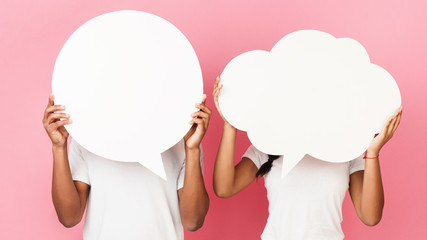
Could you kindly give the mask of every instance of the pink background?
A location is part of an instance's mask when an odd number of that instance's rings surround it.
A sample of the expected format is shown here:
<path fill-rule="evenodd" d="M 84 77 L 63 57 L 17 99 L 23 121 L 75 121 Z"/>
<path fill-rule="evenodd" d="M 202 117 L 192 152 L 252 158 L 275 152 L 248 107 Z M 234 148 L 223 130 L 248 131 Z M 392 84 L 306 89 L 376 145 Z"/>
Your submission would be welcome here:
<path fill-rule="evenodd" d="M 328 32 L 338 37 L 352 37 L 364 45 L 373 62 L 385 68 L 394 76 L 401 90 L 404 113 L 400 127 L 392 140 L 381 152 L 381 161 L 386 200 L 383 218 L 380 224 L 373 228 L 365 226 L 358 220 L 349 197 L 345 199 L 343 228 L 347 239 L 427 239 L 427 193 L 426 189 L 427 149 L 427 93 L 427 16 L 427 1 L 402 1 L 398 0 L 370 1 L 258 1 L 252 0 L 218 1 L 137 1 L 123 0 L 119 1 L 1 0 L 0 5 L 0 158 L 2 162 L 0 169 L 0 239 L 81 239 L 83 222 L 71 229 L 64 228 L 57 220 L 50 194 L 52 164 L 50 142 L 42 126 L 42 116 L 51 88 L 51 77 L 55 60 L 62 46 L 72 32 L 87 20 L 103 13 L 125 9 L 132 9 L 150 12 L 171 21 L 184 33 L 193 45 L 199 57 L 203 73 L 206 93 L 211 96 L 213 80 L 233 57 L 248 50 L 261 49 L 269 50 L 281 37 L 295 30 L 311 28 Z M 256 182 L 235 197 L 225 200 L 215 197 L 212 188 L 212 171 L 222 128 L 219 116 L 214 112 L 209 130 L 204 140 L 205 160 L 205 181 L 211 200 L 210 208 L 204 227 L 195 233 L 186 233 L 186 240 L 199 239 L 259 239 L 267 218 L 267 203 L 263 180 Z M 240 157 L 249 145 L 245 132 L 238 135 L 236 156 Z M 208 98 L 208 105 L 214 109 L 212 99 Z"/>

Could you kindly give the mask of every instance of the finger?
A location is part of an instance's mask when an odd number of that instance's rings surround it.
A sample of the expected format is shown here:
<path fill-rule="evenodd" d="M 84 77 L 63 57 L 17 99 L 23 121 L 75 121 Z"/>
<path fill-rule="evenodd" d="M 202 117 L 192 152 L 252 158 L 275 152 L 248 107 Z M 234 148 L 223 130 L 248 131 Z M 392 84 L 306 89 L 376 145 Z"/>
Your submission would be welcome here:
<path fill-rule="evenodd" d="M 207 129 L 210 121 L 211 113 L 208 114 L 202 117 L 202 119 L 204 122 L 205 129 Z"/>
<path fill-rule="evenodd" d="M 398 114 L 399 115 L 401 108 L 400 106 L 395 112 L 393 116 L 392 115 L 392 120 L 389 127 L 389 134 L 393 129 L 397 119 Z"/>
<path fill-rule="evenodd" d="M 65 110 L 65 106 L 61 105 L 52 105 L 54 106 L 50 106 L 45 109 L 44 117 L 44 121 L 45 121 L 50 113 L 58 111 Z"/>
<path fill-rule="evenodd" d="M 190 124 L 197 124 L 199 126 L 200 125 L 204 126 L 203 121 L 204 123 L 203 119 L 199 118 L 193 118 L 190 122 Z"/>
<path fill-rule="evenodd" d="M 396 110 L 394 114 L 394 116 L 396 116 L 401 112 L 402 106 L 401 106 L 397 109 Z"/>
<path fill-rule="evenodd" d="M 389 118 L 386 124 L 383 129 L 383 130 L 387 131 L 391 124 L 394 118 L 393 116 Z"/>
<path fill-rule="evenodd" d="M 202 104 L 205 104 L 206 102 L 207 97 L 206 94 L 203 94 Z"/>
<path fill-rule="evenodd" d="M 62 119 L 60 118 L 69 119 L 70 117 L 70 115 L 65 113 L 53 113 L 49 115 L 46 122 L 48 124 L 50 124 L 56 121 L 57 120 Z"/>
<path fill-rule="evenodd" d="M 193 121 L 193 124 L 197 125 L 197 127 L 201 126 L 203 131 L 206 131 L 204 130 L 208 128 L 206 127 L 208 123 L 202 118 L 193 118 L 192 123 Z"/>
<path fill-rule="evenodd" d="M 391 119 L 393 120 L 391 121 L 389 126 L 387 130 L 387 137 L 390 138 L 393 133 L 393 127 L 394 125 L 397 120 L 397 116 L 395 116 Z"/>
<path fill-rule="evenodd" d="M 196 117 L 201 118 L 205 118 L 205 119 L 209 118 L 209 114 L 205 112 L 200 111 L 196 112 L 190 115 L 194 118 L 198 118 Z"/>
<path fill-rule="evenodd" d="M 387 134 L 388 132 L 388 130 L 392 121 L 393 121 L 393 116 L 389 118 L 387 122 L 384 126 L 380 133 L 378 134 L 382 136 L 383 136 Z"/>
<path fill-rule="evenodd" d="M 214 83 L 214 88 L 217 88 L 219 83 L 220 83 L 220 79 L 221 80 L 219 76 L 218 75 Z"/>
<path fill-rule="evenodd" d="M 202 104 L 196 104 L 195 107 L 199 109 L 201 110 L 199 111 L 207 112 L 205 113 L 211 114 L 211 111 L 206 105 Z"/>
<path fill-rule="evenodd" d="M 197 125 L 194 124 L 187 133 L 184 137 L 185 139 L 189 139 L 187 138 L 189 137 L 194 133 L 195 129 L 196 127 L 197 129 Z M 191 122 L 190 120 L 189 124 Z"/>
<path fill-rule="evenodd" d="M 66 119 L 68 120 L 62 120 L 54 122 L 48 125 L 48 131 L 52 131 L 57 129 L 62 126 L 67 125 L 72 123 L 72 120 L 70 119 Z"/>
<path fill-rule="evenodd" d="M 219 88 L 215 88 L 212 95 L 214 99 L 214 100 L 218 99 L 218 94 Z"/>
<path fill-rule="evenodd" d="M 58 129 L 59 133 L 60 131 L 62 135 L 66 138 L 70 135 L 69 134 L 67 130 L 66 131 L 65 127 L 61 126 L 63 127 L 59 127 Z"/>
<path fill-rule="evenodd" d="M 204 108 L 205 111 L 204 112 L 208 113 L 209 117 L 211 116 L 212 112 L 212 111 L 208 106 L 204 105 L 205 109 Z"/>
<path fill-rule="evenodd" d="M 392 130 L 393 127 L 397 116 L 399 114 L 401 107 L 399 107 L 395 112 L 389 119 L 386 125 L 383 130 L 386 134 L 389 134 L 390 130 Z"/>
<path fill-rule="evenodd" d="M 213 95 L 214 103 L 216 108 L 219 109 L 219 105 L 218 96 L 219 92 L 218 88 L 217 88 L 214 93 Z"/>
<path fill-rule="evenodd" d="M 217 96 L 218 97 L 223 87 L 222 83 L 217 89 L 217 94 L 216 92 Z"/>
<path fill-rule="evenodd" d="M 46 109 L 51 106 L 54 105 L 54 98 L 53 93 L 50 93 L 48 100 L 48 103 Z M 44 115 L 43 118 L 43 122 L 45 121 L 47 116 L 46 111 L 45 111 L 43 115 Z"/>
<path fill-rule="evenodd" d="M 53 93 L 50 93 L 48 103 L 47 107 L 48 106 L 53 106 L 54 104 L 54 97 Z"/>
<path fill-rule="evenodd" d="M 50 106 L 45 109 L 45 113 L 48 114 L 53 112 L 65 110 L 65 106 L 63 105 L 52 105 L 54 106 Z"/>
<path fill-rule="evenodd" d="M 216 91 L 217 91 L 219 87 L 218 86 L 216 83 L 213 89 L 212 96 L 214 96 Z"/>
<path fill-rule="evenodd" d="M 394 133 L 398 127 L 399 126 L 402 114 L 402 111 L 398 114 L 397 119 L 393 127 L 393 131 L 392 132 Z"/>

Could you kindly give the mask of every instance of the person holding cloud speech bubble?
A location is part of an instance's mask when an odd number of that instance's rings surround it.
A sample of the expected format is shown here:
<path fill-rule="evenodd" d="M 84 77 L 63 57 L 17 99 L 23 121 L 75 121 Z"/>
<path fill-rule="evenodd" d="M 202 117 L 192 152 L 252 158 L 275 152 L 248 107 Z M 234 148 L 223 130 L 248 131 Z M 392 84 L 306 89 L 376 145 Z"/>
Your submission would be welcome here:
<path fill-rule="evenodd" d="M 58 112 L 65 110 L 65 106 L 54 104 L 54 97 L 51 93 L 43 118 L 43 125 L 52 142 L 53 162 L 52 197 L 59 221 L 66 227 L 72 227 L 80 222 L 88 204 L 83 236 L 84 240 L 97 239 L 155 239 L 176 240 L 184 238 L 183 227 L 190 231 L 194 231 L 202 227 L 209 207 L 209 198 L 204 186 L 203 173 L 203 154 L 200 145 L 208 127 L 211 114 L 211 110 L 205 105 L 206 95 L 204 95 L 202 103 L 195 106 L 200 110 L 192 114 L 191 128 L 181 141 L 162 154 L 167 180 L 164 180 L 139 163 L 113 161 L 96 155 L 83 148 L 75 140 L 71 141 L 68 156 L 67 152 L 67 140 L 69 135 L 64 126 L 72 123 L 70 115 L 64 112 Z M 145 152 L 140 152 L 143 157 Z"/>
<path fill-rule="evenodd" d="M 341 228 L 342 214 L 342 202 L 348 189 L 357 214 L 361 221 L 368 226 L 375 226 L 381 220 L 384 203 L 384 196 L 380 169 L 379 156 L 380 150 L 391 138 L 399 125 L 402 113 L 402 106 L 388 121 L 381 132 L 373 138 L 365 154 L 349 162 L 334 163 L 318 160 L 307 154 L 283 179 L 281 173 L 283 161 L 283 156 L 268 155 L 256 149 L 253 145 L 249 147 L 237 165 L 234 164 L 234 154 L 237 129 L 227 122 L 221 112 L 218 101 L 222 87 L 219 76 L 214 83 L 213 97 L 216 107 L 224 122 L 223 132 L 216 159 L 213 178 L 214 191 L 218 197 L 225 198 L 231 197 L 245 188 L 259 176 L 264 176 L 269 204 L 269 216 L 264 230 L 261 236 L 262 240 L 293 239 L 343 239 L 344 235 Z M 265 116 L 274 118 L 274 114 L 270 116 Z"/>

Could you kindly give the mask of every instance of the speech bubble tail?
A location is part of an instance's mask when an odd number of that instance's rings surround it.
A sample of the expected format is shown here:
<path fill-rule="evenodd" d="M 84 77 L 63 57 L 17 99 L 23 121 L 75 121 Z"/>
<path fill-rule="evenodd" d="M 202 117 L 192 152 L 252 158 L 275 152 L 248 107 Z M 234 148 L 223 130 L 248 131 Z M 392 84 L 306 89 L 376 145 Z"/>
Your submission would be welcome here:
<path fill-rule="evenodd" d="M 140 164 L 144 166 L 155 174 L 162 178 L 163 180 L 167 181 L 167 178 L 161 155 L 162 154 L 157 154 L 159 155 L 153 155 L 150 157 L 144 158 L 149 160 L 147 161 L 138 161 Z"/>
<path fill-rule="evenodd" d="M 291 171 L 299 162 L 305 155 L 305 153 L 288 153 L 290 154 L 285 154 L 284 156 L 282 168 L 282 172 L 281 177 L 283 178 L 288 175 Z"/>

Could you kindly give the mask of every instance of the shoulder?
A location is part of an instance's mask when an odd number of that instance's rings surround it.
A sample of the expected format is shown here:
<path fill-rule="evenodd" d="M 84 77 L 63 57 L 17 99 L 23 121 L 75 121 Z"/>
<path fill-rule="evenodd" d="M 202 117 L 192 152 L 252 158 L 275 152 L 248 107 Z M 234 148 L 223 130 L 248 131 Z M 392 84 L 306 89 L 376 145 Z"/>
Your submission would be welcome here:
<path fill-rule="evenodd" d="M 268 154 L 266 154 L 257 149 L 255 146 L 252 145 L 248 147 L 248 148 L 242 157 L 243 158 L 247 158 L 254 162 L 258 169 L 262 166 L 261 165 L 268 161 Z"/>
<path fill-rule="evenodd" d="M 365 167 L 365 161 L 363 153 L 362 155 L 361 155 L 354 159 L 349 162 L 349 173 L 350 175 L 355 172 L 359 171 L 363 171 Z"/>
<path fill-rule="evenodd" d="M 161 153 L 163 161 L 170 162 L 176 164 L 181 165 L 184 163 L 185 159 L 185 145 L 184 140 L 180 140 L 180 141 L 170 148 L 162 153 Z"/>
<path fill-rule="evenodd" d="M 76 140 L 72 139 L 71 140 L 69 147 L 69 155 L 73 157 L 76 156 L 80 156 L 80 158 L 83 154 L 83 153 L 85 150 Z"/>

